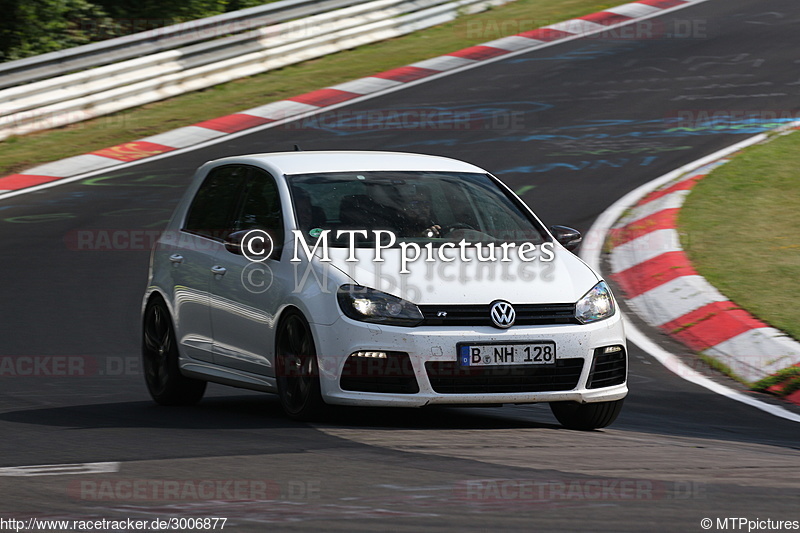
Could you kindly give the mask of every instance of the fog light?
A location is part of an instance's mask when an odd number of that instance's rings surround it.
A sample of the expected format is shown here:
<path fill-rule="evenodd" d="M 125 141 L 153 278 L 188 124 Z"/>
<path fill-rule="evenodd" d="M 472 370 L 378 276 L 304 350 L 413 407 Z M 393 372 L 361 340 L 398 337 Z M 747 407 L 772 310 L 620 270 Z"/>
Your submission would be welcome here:
<path fill-rule="evenodd" d="M 608 346 L 604 348 L 603 353 L 606 354 L 614 353 L 622 351 L 622 347 L 620 346 Z"/>
<path fill-rule="evenodd" d="M 358 351 L 351 354 L 350 356 L 353 357 L 376 358 L 387 359 L 387 353 L 380 351 Z"/>

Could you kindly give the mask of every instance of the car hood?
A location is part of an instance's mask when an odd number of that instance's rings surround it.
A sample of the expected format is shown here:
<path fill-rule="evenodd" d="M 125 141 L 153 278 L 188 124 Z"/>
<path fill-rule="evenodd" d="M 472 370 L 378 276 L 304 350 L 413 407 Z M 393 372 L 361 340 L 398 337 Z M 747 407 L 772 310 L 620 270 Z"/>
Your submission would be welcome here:
<path fill-rule="evenodd" d="M 515 303 L 572 303 L 577 301 L 599 281 L 598 276 L 579 258 L 559 245 L 555 245 L 553 261 L 523 261 L 514 253 L 508 254 L 511 261 L 482 262 L 477 260 L 475 248 L 466 250 L 465 261 L 460 258 L 458 249 L 446 251 L 448 256 L 457 256 L 452 262 L 442 262 L 438 258 L 432 262 L 424 261 L 424 249 L 422 259 L 407 264 L 408 274 L 400 274 L 402 256 L 399 248 L 381 250 L 382 262 L 376 262 L 374 248 L 360 248 L 355 250 L 355 261 L 348 261 L 349 249 L 331 248 L 329 252 L 330 264 L 343 272 L 356 284 L 384 291 L 417 304 L 474 304 L 487 303 L 500 299 Z"/>

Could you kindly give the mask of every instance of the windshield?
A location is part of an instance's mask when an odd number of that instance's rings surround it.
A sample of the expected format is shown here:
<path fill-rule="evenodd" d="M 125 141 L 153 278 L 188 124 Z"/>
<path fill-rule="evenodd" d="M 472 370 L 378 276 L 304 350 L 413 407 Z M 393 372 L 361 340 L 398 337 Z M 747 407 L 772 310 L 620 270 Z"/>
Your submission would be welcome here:
<path fill-rule="evenodd" d="M 529 242 L 536 244 L 544 243 L 544 232 L 518 201 L 505 193 L 489 175 L 473 173 L 374 171 L 307 174 L 287 176 L 291 191 L 298 228 L 309 241 L 314 240 L 324 229 L 331 229 L 331 246 L 347 246 L 348 236 L 334 240 L 337 230 L 368 230 L 368 238 L 359 239 L 361 245 L 368 245 L 373 238 L 371 230 L 388 230 L 394 233 L 399 241 L 427 243 L 457 242 L 463 239 L 472 242 Z"/>

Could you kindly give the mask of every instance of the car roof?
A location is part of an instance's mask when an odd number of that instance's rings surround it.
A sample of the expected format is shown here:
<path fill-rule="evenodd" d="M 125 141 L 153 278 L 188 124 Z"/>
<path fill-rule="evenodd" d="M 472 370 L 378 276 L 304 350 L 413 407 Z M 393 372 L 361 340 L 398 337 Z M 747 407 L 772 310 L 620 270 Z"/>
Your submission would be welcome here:
<path fill-rule="evenodd" d="M 433 171 L 456 172 L 485 173 L 486 171 L 468 163 L 444 157 L 396 152 L 370 151 L 296 151 L 290 152 L 263 153 L 232 157 L 214 161 L 215 164 L 249 164 L 262 167 L 270 171 L 275 175 L 287 175 L 311 173 L 361 171 Z"/>

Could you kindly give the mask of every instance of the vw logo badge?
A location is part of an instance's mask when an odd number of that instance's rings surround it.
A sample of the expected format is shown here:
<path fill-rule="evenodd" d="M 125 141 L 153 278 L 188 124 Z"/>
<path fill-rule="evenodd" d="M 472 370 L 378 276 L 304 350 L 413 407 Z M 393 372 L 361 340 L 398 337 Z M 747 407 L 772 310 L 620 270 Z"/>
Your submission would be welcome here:
<path fill-rule="evenodd" d="M 495 326 L 502 329 L 506 329 L 510 327 L 514 324 L 516 316 L 515 310 L 511 304 L 505 301 L 500 300 L 493 303 L 490 309 L 490 316 L 492 321 Z"/>

